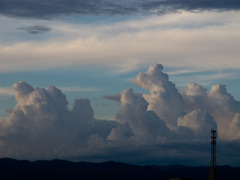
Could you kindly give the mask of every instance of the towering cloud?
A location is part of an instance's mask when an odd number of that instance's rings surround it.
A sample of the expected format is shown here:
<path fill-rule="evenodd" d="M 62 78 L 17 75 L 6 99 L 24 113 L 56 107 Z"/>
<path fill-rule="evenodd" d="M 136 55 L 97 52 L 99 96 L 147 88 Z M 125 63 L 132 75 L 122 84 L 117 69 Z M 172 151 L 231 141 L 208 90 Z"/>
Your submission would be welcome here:
<path fill-rule="evenodd" d="M 168 80 L 168 75 L 163 72 L 163 65 L 156 64 L 149 67 L 148 71 L 140 73 L 133 79 L 133 83 L 145 89 L 149 90 L 149 94 L 144 94 L 136 93 L 130 88 L 122 91 L 121 95 L 107 96 L 105 97 L 116 101 L 120 100 L 121 106 L 114 121 L 99 120 L 94 117 L 94 112 L 88 99 L 75 99 L 72 110 L 68 108 L 68 102 L 66 97 L 61 90 L 53 86 L 46 88 L 35 88 L 23 81 L 18 82 L 13 85 L 13 89 L 15 93 L 16 105 L 9 113 L 7 117 L 0 120 L 0 155 L 5 156 L 27 158 L 53 158 L 57 156 L 64 158 L 74 157 L 97 158 L 101 158 L 101 160 L 119 159 L 119 154 L 128 157 L 131 162 L 131 158 L 128 153 L 140 154 L 143 156 L 135 157 L 143 160 L 158 158 L 172 158 L 181 159 L 183 154 L 196 153 L 204 157 L 206 156 L 206 143 L 209 139 L 209 132 L 211 128 L 218 128 L 219 138 L 223 141 L 233 143 L 232 146 L 239 148 L 240 132 L 240 102 L 236 101 L 227 91 L 225 85 L 213 85 L 209 93 L 200 85 L 191 82 L 185 90 L 180 92 L 172 82 Z M 193 154 L 190 158 L 194 158 Z M 226 159 L 229 157 L 225 155 Z"/>
<path fill-rule="evenodd" d="M 148 104 L 148 110 L 154 111 L 158 116 L 160 118 L 165 121 L 167 125 L 171 130 L 181 134 L 183 133 L 182 128 L 187 128 L 194 136 L 199 138 L 204 136 L 207 138 L 207 133 L 211 127 L 214 128 L 218 128 L 219 137 L 223 140 L 233 140 L 239 138 L 239 128 L 238 121 L 239 123 L 240 102 L 236 101 L 227 91 L 225 85 L 213 85 L 209 93 L 207 95 L 206 89 L 200 85 L 190 82 L 184 92 L 179 92 L 174 83 L 168 80 L 168 75 L 162 72 L 164 66 L 156 64 L 149 67 L 148 71 L 140 73 L 138 75 L 132 82 L 136 85 L 148 90 L 150 94 L 144 94 L 142 95 Z"/>
<path fill-rule="evenodd" d="M 234 123 L 235 122 L 239 121 L 237 117 L 240 112 L 240 102 L 236 101 L 226 90 L 226 86 L 222 85 L 213 85 L 208 95 L 209 101 L 210 104 L 211 102 L 210 112 L 213 116 L 217 123 L 218 124 L 219 134 L 222 139 L 235 139 L 240 137 L 238 131 L 239 133 L 239 125 L 235 124 L 235 128 L 236 132 L 231 132 L 233 127 L 232 127 Z"/>
<path fill-rule="evenodd" d="M 132 80 L 133 84 L 137 85 L 145 89 L 148 89 L 151 95 L 145 94 L 143 96 L 148 103 L 149 103 L 148 110 L 152 110 L 161 118 L 167 123 L 168 127 L 172 129 L 176 128 L 177 124 L 177 119 L 178 117 L 183 115 L 183 101 L 182 97 L 178 91 L 173 83 L 169 81 L 168 76 L 168 75 L 162 72 L 163 66 L 159 64 L 155 64 L 155 65 L 150 66 L 147 72 L 145 73 L 139 73 L 137 77 Z"/>
<path fill-rule="evenodd" d="M 182 92 L 182 95 L 184 99 L 184 108 L 186 112 L 189 112 L 195 109 L 208 109 L 207 107 L 209 106 L 208 101 L 208 97 L 206 91 L 207 90 L 200 85 L 196 84 L 192 82 L 190 82 L 185 90 L 185 92 Z"/>
<path fill-rule="evenodd" d="M 138 94 L 134 93 L 132 89 L 125 89 L 121 94 L 121 107 L 116 117 L 117 121 L 124 124 L 128 125 L 132 131 L 133 136 L 128 137 L 131 138 L 135 138 L 138 142 L 136 143 L 147 143 L 150 141 L 154 141 L 163 139 L 170 136 L 170 130 L 166 127 L 166 123 L 157 116 L 153 111 L 149 111 L 148 108 L 148 104 L 141 94 Z M 115 130 L 112 132 L 115 133 Z M 110 133 L 110 137 L 112 136 Z"/>

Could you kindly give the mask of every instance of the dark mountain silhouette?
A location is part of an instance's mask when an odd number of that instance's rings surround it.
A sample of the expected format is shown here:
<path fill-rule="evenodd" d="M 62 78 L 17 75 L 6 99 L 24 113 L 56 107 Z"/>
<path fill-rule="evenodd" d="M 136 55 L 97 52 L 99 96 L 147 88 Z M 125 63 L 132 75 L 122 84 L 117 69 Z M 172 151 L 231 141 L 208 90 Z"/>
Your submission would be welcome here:
<path fill-rule="evenodd" d="M 137 179 L 154 180 L 168 180 L 172 177 L 184 177 L 193 180 L 201 180 L 208 179 L 209 167 L 192 167 L 179 165 L 161 166 L 151 165 L 153 166 L 140 166 L 121 163 L 111 161 L 102 163 L 78 162 L 74 162 L 62 160 L 40 161 L 36 161 L 32 162 L 24 160 L 18 160 L 5 158 L 0 160 L 0 179 L 9 180 L 17 179 L 30 180 L 88 180 L 133 180 Z M 240 173 L 240 167 L 235 168 L 228 166 L 218 166 L 218 174 L 219 180 L 233 180 L 239 179 Z"/>

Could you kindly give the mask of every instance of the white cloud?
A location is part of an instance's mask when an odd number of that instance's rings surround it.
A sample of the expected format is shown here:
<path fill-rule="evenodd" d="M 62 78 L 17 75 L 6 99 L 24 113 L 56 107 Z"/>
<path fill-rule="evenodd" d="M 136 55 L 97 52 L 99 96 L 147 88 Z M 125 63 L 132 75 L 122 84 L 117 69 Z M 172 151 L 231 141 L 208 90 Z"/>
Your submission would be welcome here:
<path fill-rule="evenodd" d="M 240 102 L 236 100 L 235 100 L 233 96 L 227 92 L 226 87 L 227 86 L 221 85 L 213 85 L 209 93 L 207 95 L 206 89 L 205 89 L 200 85 L 198 85 L 194 83 L 189 83 L 188 88 L 183 92 L 181 92 L 184 99 L 185 109 L 186 112 L 190 112 L 199 109 L 206 111 L 213 117 L 215 122 L 216 122 L 218 130 L 219 138 L 223 140 L 231 140 L 235 139 L 239 137 L 238 133 L 238 130 L 234 133 L 229 133 L 231 132 L 230 127 L 233 122 L 237 121 L 237 120 L 233 118 L 240 112 Z M 239 129 L 240 128 L 236 126 L 234 130 Z"/>
<path fill-rule="evenodd" d="M 148 104 L 146 100 L 139 94 L 135 94 L 132 89 L 128 88 L 121 93 L 121 107 L 117 115 L 116 116 L 117 121 L 121 122 L 120 123 L 129 125 L 129 126 L 132 131 L 133 135 L 129 137 L 131 139 L 129 140 L 134 140 L 134 143 L 138 143 L 142 144 L 151 143 L 151 144 L 157 141 L 157 140 L 164 139 L 170 135 L 170 131 L 167 127 L 165 122 L 161 119 L 152 111 L 148 111 Z M 112 130 L 110 137 L 114 136 L 113 135 L 112 133 L 116 134 L 116 133 L 120 134 L 120 128 Z M 122 134 L 127 134 L 123 130 Z M 124 135 L 121 135 L 120 138 L 124 137 Z"/>
<path fill-rule="evenodd" d="M 211 127 L 217 128 L 220 142 L 230 142 L 238 147 L 240 136 L 240 102 L 236 101 L 232 95 L 228 93 L 224 85 L 213 85 L 209 93 L 204 87 L 195 83 L 189 83 L 188 87 L 183 91 L 179 92 L 174 83 L 168 79 L 168 75 L 163 72 L 163 66 L 158 63 L 149 67 L 149 71 L 139 73 L 133 81 L 134 84 L 149 90 L 150 94 L 142 94 L 136 93 L 130 88 L 125 89 L 120 96 L 121 107 L 116 115 L 116 121 L 99 120 L 94 118 L 94 112 L 88 99 L 75 99 L 72 109 L 68 109 L 68 102 L 61 90 L 53 86 L 46 88 L 34 88 L 25 82 L 21 81 L 14 84 L 13 89 L 15 93 L 15 98 L 17 103 L 14 108 L 8 111 L 8 115 L 4 118 L 0 120 L 0 155 L 21 158 L 33 159 L 40 158 L 52 158 L 57 155 L 62 158 L 67 158 L 82 157 L 88 159 L 100 157 L 103 160 L 121 160 L 119 154 L 123 155 L 125 159 L 129 158 L 128 162 L 133 161 L 135 157 L 140 161 L 151 159 L 178 158 L 183 159 L 185 154 L 192 153 L 200 153 L 202 157 L 208 157 L 208 150 L 202 152 L 208 146 Z M 119 95 L 107 97 L 115 100 L 119 100 Z M 129 153 L 134 153 L 134 157 L 129 157 Z M 196 160 L 196 156 L 190 156 Z M 227 160 L 229 156 L 225 154 Z"/>
<path fill-rule="evenodd" d="M 195 138 L 203 138 L 203 136 L 206 140 L 209 136 L 209 130 L 212 128 L 217 129 L 217 125 L 212 116 L 209 115 L 207 111 L 205 111 L 198 109 L 196 109 L 191 112 L 182 117 L 181 117 L 177 120 L 179 128 L 180 127 L 186 127 L 190 129 L 194 132 Z"/>
<path fill-rule="evenodd" d="M 184 131 L 179 130 L 178 127 L 187 127 L 195 133 L 197 132 L 198 137 L 206 135 L 207 131 L 209 131 L 211 127 L 218 129 L 220 139 L 225 140 L 231 140 L 239 138 L 238 132 L 240 127 L 235 126 L 236 134 L 230 132 L 233 125 L 239 123 L 236 119 L 237 114 L 240 113 L 240 104 L 232 95 L 228 93 L 225 85 L 213 85 L 209 93 L 207 95 L 207 90 L 200 85 L 193 83 L 189 83 L 186 89 L 180 93 L 173 82 L 168 80 L 168 75 L 162 72 L 164 66 L 156 64 L 149 67 L 148 71 L 139 73 L 137 77 L 132 80 L 134 84 L 148 90 L 150 94 L 144 94 L 142 95 L 148 104 L 147 109 L 156 113 L 161 119 L 165 121 L 168 127 L 173 131 L 175 131 L 181 134 Z M 135 116 L 134 110 L 131 116 Z M 135 103 L 136 105 L 141 103 Z M 140 112 L 144 110 L 139 110 Z"/>
<path fill-rule="evenodd" d="M 239 33 L 240 25 L 238 19 L 239 15 L 239 11 L 227 11 L 223 12 L 205 11 L 206 12 L 196 13 L 184 12 L 176 14 L 169 14 L 161 16 L 149 16 L 144 18 L 119 22 L 97 23 L 96 25 L 86 24 L 75 24 L 75 25 L 57 22 L 44 23 L 52 29 L 51 34 L 44 36 L 43 40 L 29 40 L 23 39 L 7 44 L 1 43 L 0 47 L 1 57 L 0 67 L 1 72 L 30 70 L 49 68 L 92 64 L 117 68 L 119 73 L 132 70 L 150 63 L 160 62 L 169 67 L 179 67 L 198 71 L 207 70 L 216 70 L 228 68 L 240 69 L 239 58 Z M 4 36 L 10 36 L 12 35 L 5 31 Z"/>
<path fill-rule="evenodd" d="M 239 136 L 236 130 L 236 134 L 232 132 L 230 136 L 229 134 L 229 128 L 233 122 L 236 122 L 236 116 L 240 111 L 240 102 L 235 100 L 233 96 L 227 92 L 226 86 L 224 85 L 213 85 L 208 95 L 210 106 L 211 104 L 210 110 L 209 110 L 212 115 L 215 119 L 218 125 L 218 129 L 220 138 L 225 139 L 235 139 Z M 237 126 L 234 128 L 239 130 L 239 127 Z"/>
<path fill-rule="evenodd" d="M 144 94 L 143 96 L 148 103 L 149 103 L 148 110 L 152 110 L 153 111 L 162 119 L 167 123 L 168 127 L 172 129 L 176 128 L 177 124 L 177 118 L 182 115 L 183 115 L 183 101 L 182 97 L 173 83 L 168 79 L 168 75 L 162 72 L 163 66 L 158 64 L 157 64 L 150 66 L 147 72 L 145 73 L 142 72 L 138 74 L 138 75 L 132 82 L 136 85 L 149 90 L 150 94 Z"/>

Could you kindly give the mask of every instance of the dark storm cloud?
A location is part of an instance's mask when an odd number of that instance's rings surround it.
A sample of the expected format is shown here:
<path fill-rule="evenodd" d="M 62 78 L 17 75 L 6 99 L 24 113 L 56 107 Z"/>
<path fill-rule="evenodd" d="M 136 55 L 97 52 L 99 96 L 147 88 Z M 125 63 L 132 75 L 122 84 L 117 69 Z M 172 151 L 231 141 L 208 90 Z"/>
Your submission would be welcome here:
<path fill-rule="evenodd" d="M 181 9 L 190 10 L 215 9 L 240 9 L 240 1 L 238 0 L 177 0 L 150 0 L 146 1 L 142 0 L 128 0 L 121 1 L 99 0 L 83 1 L 85 0 L 74 0 L 70 1 L 64 0 L 54 0 L 50 1 L 44 0 L 0 0 L 0 14 L 7 16 L 13 16 L 29 18 L 41 18 L 45 19 L 67 15 L 119 15 L 140 14 L 165 13 L 169 11 L 173 11 Z"/>
<path fill-rule="evenodd" d="M 38 34 L 47 32 L 51 31 L 51 28 L 47 26 L 41 25 L 34 25 L 36 26 L 31 26 L 18 28 L 18 29 L 23 30 L 31 34 Z"/>
<path fill-rule="evenodd" d="M 160 8 L 160 7 L 165 5 L 169 10 L 179 9 L 192 10 L 201 10 L 208 9 L 206 10 L 213 9 L 239 9 L 240 7 L 240 1 L 238 0 L 216 0 L 218 1 L 212 0 L 168 0 L 164 1 L 159 0 L 161 1 L 149 1 L 145 2 L 142 4 L 142 8 L 145 10 L 150 10 Z"/>
<path fill-rule="evenodd" d="M 74 0 L 70 1 L 66 0 L 55 0 L 51 1 L 43 0 L 1 0 L 0 12 L 2 15 L 11 16 L 23 17 L 30 18 L 39 18 L 46 19 L 59 16 L 66 15 L 71 15 L 75 14 L 82 15 L 92 15 L 109 14 L 107 15 L 116 14 L 123 14 L 132 12 L 136 11 L 135 8 L 132 8 L 125 5 L 114 3 L 110 1 L 96 0 L 89 1 L 79 0 Z"/>

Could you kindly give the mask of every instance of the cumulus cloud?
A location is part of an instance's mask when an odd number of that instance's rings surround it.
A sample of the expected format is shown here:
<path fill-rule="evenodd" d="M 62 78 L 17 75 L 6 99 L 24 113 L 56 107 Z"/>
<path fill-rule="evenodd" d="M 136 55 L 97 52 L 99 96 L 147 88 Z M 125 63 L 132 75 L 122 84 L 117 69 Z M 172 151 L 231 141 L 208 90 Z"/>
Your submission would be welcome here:
<path fill-rule="evenodd" d="M 1 2 L 0 11 L 2 15 L 11 16 L 15 16 L 29 18 L 42 18 L 46 19 L 49 18 L 75 14 L 82 15 L 109 15 L 144 14 L 160 14 L 173 11 L 185 9 L 186 10 L 218 9 L 239 9 L 240 5 L 238 0 L 220 0 L 216 2 L 209 0 L 199 0 L 195 1 L 187 0 L 184 1 L 180 0 L 169 0 L 165 1 L 159 0 L 126 0 L 122 1 L 100 0 L 93 0 L 89 1 L 77 0 L 70 3 L 66 0 L 48 1 L 44 0 L 40 1 L 40 0 L 33 1 L 23 0 L 3 0 Z"/>
<path fill-rule="evenodd" d="M 240 113 L 236 113 L 234 116 L 234 117 L 231 122 L 228 129 L 227 128 L 228 134 L 227 133 L 228 137 L 231 137 L 231 139 L 235 140 L 240 138 Z"/>
<path fill-rule="evenodd" d="M 184 108 L 186 112 L 190 112 L 196 109 L 208 109 L 204 107 L 210 106 L 208 104 L 208 100 L 207 89 L 203 88 L 202 86 L 192 82 L 190 82 L 184 92 L 181 92 L 182 95 L 184 99 Z"/>
<path fill-rule="evenodd" d="M 34 88 L 25 82 L 22 81 L 14 84 L 13 88 L 15 92 L 15 96 L 17 103 L 15 107 L 10 111 L 7 117 L 1 120 L 1 145 L 5 147 L 1 151 L 1 156 L 18 156 L 19 154 L 24 155 L 28 153 L 33 157 L 35 156 L 44 157 L 54 157 L 54 154 L 65 155 L 66 152 L 71 153 L 75 151 L 80 151 L 84 144 L 88 143 L 87 139 L 91 137 L 99 137 L 99 139 L 106 137 L 110 132 L 111 129 L 116 126 L 116 123 L 109 121 L 94 119 L 94 115 L 93 110 L 88 99 L 76 99 L 73 106 L 72 110 L 68 110 L 67 106 L 68 104 L 66 97 L 58 88 L 51 86 L 47 89 L 41 88 Z"/>
<path fill-rule="evenodd" d="M 223 159 L 227 162 L 229 158 L 221 144 L 228 142 L 235 147 L 239 147 L 240 133 L 240 102 L 236 101 L 233 96 L 227 92 L 226 86 L 222 85 L 213 85 L 209 93 L 203 86 L 191 82 L 185 90 L 179 91 L 176 87 L 174 83 L 170 81 L 167 74 L 163 72 L 163 66 L 159 64 L 154 64 L 145 72 L 140 73 L 133 79 L 133 83 L 149 91 L 149 94 L 142 94 L 134 92 L 134 90 L 130 88 L 123 90 L 120 95 L 106 96 L 111 100 L 119 101 L 121 105 L 114 121 L 99 120 L 94 117 L 94 111 L 88 99 L 75 99 L 72 109 L 68 109 L 68 102 L 66 97 L 61 90 L 52 85 L 47 88 L 35 88 L 23 81 L 18 82 L 13 85 L 13 89 L 15 93 L 15 98 L 17 103 L 14 108 L 8 111 L 9 113 L 5 118 L 0 120 L 0 152 L 1 156 L 5 156 L 25 158 L 52 158 L 57 155 L 64 158 L 79 158 L 82 160 L 115 160 L 133 162 L 152 162 L 170 159 L 174 163 L 178 160 L 187 159 L 196 163 L 196 153 L 208 162 L 210 128 L 216 128 L 218 132 Z M 188 153 L 188 157 L 184 156 Z"/>
<path fill-rule="evenodd" d="M 232 95 L 227 92 L 226 87 L 225 85 L 219 85 L 213 85 L 208 95 L 208 97 L 211 103 L 210 111 L 218 124 L 219 134 L 221 138 L 226 139 L 234 139 L 238 137 L 239 139 L 239 135 L 236 131 L 236 134 L 232 133 L 232 137 L 228 135 L 229 129 L 229 127 L 232 122 L 232 121 L 236 121 L 237 114 L 240 112 L 240 102 L 236 101 Z M 236 126 L 237 130 L 238 129 L 240 127 Z"/>
<path fill-rule="evenodd" d="M 183 115 L 183 101 L 182 97 L 173 83 L 168 79 L 168 75 L 162 72 L 163 66 L 159 64 L 157 64 L 150 66 L 150 67 L 146 73 L 139 73 L 137 77 L 131 81 L 136 85 L 149 90 L 150 94 L 144 94 L 143 96 L 149 104 L 148 109 L 148 110 L 152 110 L 161 118 L 166 122 L 169 128 L 175 128 L 177 125 L 177 118 L 182 115 Z"/>
<path fill-rule="evenodd" d="M 190 112 L 184 116 L 179 118 L 178 117 L 177 123 L 179 128 L 184 127 L 191 129 L 193 133 L 194 137 L 207 139 L 209 136 L 209 128 L 217 129 L 217 125 L 212 116 L 210 116 L 208 112 L 203 110 L 197 109 Z M 192 137 L 193 139 L 193 136 Z"/>
<path fill-rule="evenodd" d="M 153 140 L 154 141 L 158 139 L 163 139 L 169 136 L 170 135 L 170 131 L 167 127 L 165 122 L 158 117 L 153 111 L 149 111 L 148 108 L 148 104 L 146 100 L 141 95 L 134 93 L 132 89 L 130 88 L 125 90 L 121 93 L 121 107 L 117 115 L 116 116 L 117 121 L 118 121 L 123 124 L 127 124 L 131 128 L 133 135 L 133 136 L 129 138 L 134 138 L 138 139 L 139 143 L 146 143 Z M 113 131 L 113 133 L 119 133 L 119 129 Z M 112 134 L 109 135 L 112 136 Z"/>
<path fill-rule="evenodd" d="M 148 90 L 150 94 L 144 94 L 142 95 L 148 104 L 147 109 L 156 113 L 158 117 L 165 121 L 168 127 L 180 135 L 184 135 L 183 128 L 190 133 L 197 135 L 197 137 L 203 137 L 207 138 L 207 133 L 210 128 L 218 128 L 219 138 L 223 140 L 233 140 L 239 138 L 238 130 L 239 132 L 238 123 L 238 114 L 240 111 L 240 103 L 231 96 L 227 91 L 225 85 L 213 85 L 208 94 L 207 90 L 200 85 L 191 82 L 185 90 L 180 92 L 176 87 L 175 84 L 170 81 L 167 74 L 163 73 L 163 65 L 156 64 L 149 67 L 148 71 L 137 74 L 139 75 L 131 81 L 136 85 Z M 234 128 L 235 133 L 230 133 Z"/>
<path fill-rule="evenodd" d="M 207 95 L 206 89 L 205 89 L 200 85 L 198 85 L 194 83 L 189 83 L 188 87 L 186 88 L 185 92 L 181 92 L 184 99 L 185 109 L 186 112 L 190 112 L 199 109 L 206 111 L 212 116 L 217 125 L 219 137 L 224 140 L 229 140 L 239 138 L 238 131 L 239 130 L 236 131 L 238 129 L 237 125 L 234 130 L 237 132 L 232 133 L 230 133 L 230 124 L 236 121 L 237 114 L 240 112 L 240 102 L 236 100 L 235 100 L 233 96 L 227 92 L 226 87 L 225 85 L 220 85 L 220 84 L 211 86 L 211 89 Z"/>

